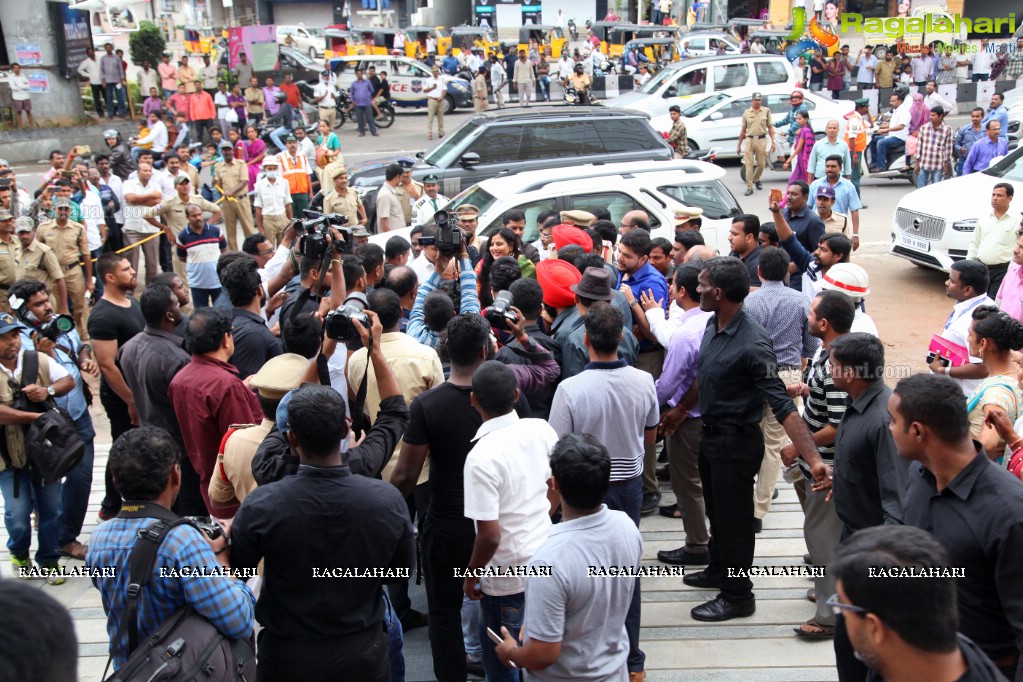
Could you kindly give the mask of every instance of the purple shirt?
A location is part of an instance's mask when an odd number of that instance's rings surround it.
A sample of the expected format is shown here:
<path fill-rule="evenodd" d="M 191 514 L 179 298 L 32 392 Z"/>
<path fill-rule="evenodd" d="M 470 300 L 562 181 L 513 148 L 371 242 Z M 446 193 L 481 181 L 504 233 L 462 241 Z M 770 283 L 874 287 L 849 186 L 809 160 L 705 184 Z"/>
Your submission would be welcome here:
<path fill-rule="evenodd" d="M 658 402 L 662 404 L 667 403 L 674 408 L 692 385 L 697 375 L 697 363 L 700 347 L 707 323 L 712 313 L 704 311 L 697 307 L 683 313 L 679 320 L 679 327 L 672 336 L 667 350 L 661 375 L 655 384 Z M 698 418 L 700 415 L 698 406 L 694 405 L 688 416 Z"/>
<path fill-rule="evenodd" d="M 143 111 L 144 116 L 148 117 L 149 114 L 155 111 L 158 112 L 162 111 L 163 107 L 163 101 L 158 97 L 147 97 L 144 102 Z"/>
<path fill-rule="evenodd" d="M 1013 262 L 1008 265 L 1009 267 L 996 296 L 1000 309 L 1018 321 L 1023 321 L 1023 266 Z"/>
<path fill-rule="evenodd" d="M 276 86 L 271 87 L 265 87 L 262 89 L 264 94 L 266 113 L 271 116 L 277 113 L 281 105 L 275 100 L 275 95 L 280 92 L 283 92 Z"/>
<path fill-rule="evenodd" d="M 364 78 L 353 82 L 350 88 L 350 93 L 352 101 L 355 106 L 370 106 L 372 102 L 373 88 L 372 83 Z"/>

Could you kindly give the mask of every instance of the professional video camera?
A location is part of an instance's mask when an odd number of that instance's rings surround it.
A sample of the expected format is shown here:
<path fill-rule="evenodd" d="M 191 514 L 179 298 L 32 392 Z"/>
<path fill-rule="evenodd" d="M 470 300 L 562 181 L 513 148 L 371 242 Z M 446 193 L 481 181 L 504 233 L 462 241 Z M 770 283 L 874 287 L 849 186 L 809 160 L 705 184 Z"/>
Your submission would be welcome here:
<path fill-rule="evenodd" d="M 450 214 L 444 210 L 439 210 L 434 215 L 433 220 L 438 229 L 436 236 L 420 236 L 419 241 L 420 246 L 435 245 L 440 253 L 448 258 L 456 256 L 460 252 L 464 238 L 464 234 L 459 227 L 450 223 Z"/>
<path fill-rule="evenodd" d="M 502 290 L 497 293 L 492 304 L 484 311 L 485 316 L 487 320 L 494 328 L 507 331 L 509 328 L 508 322 L 517 323 L 520 317 L 510 308 L 513 304 L 512 294 L 506 290 Z"/>
<path fill-rule="evenodd" d="M 350 347 L 356 348 L 361 346 L 361 338 L 358 330 L 352 322 L 357 319 L 365 328 L 369 329 L 372 323 L 364 311 L 368 303 L 365 295 L 361 292 L 352 292 L 338 310 L 329 313 L 324 319 L 323 324 L 324 334 L 329 338 L 341 341 Z"/>
<path fill-rule="evenodd" d="M 329 228 L 334 225 L 342 234 L 345 238 L 340 244 L 334 243 L 332 247 L 337 254 L 351 253 L 354 247 L 354 241 L 351 228 L 346 228 L 347 218 L 343 215 L 336 213 L 324 214 L 307 209 L 302 212 L 307 216 L 305 220 L 296 220 L 293 224 L 295 233 L 299 238 L 298 251 L 302 256 L 322 260 L 334 241 Z"/>
<path fill-rule="evenodd" d="M 223 530 L 219 523 L 209 521 L 206 517 L 192 516 L 184 517 L 190 521 L 211 540 L 213 540 L 224 535 Z"/>

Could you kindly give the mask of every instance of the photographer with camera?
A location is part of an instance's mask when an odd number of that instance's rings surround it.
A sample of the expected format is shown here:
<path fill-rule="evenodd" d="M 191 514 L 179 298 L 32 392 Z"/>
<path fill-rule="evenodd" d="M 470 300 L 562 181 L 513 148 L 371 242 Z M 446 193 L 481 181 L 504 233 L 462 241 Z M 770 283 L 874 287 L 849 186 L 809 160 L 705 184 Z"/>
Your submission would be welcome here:
<path fill-rule="evenodd" d="M 48 290 L 42 282 L 32 279 L 20 279 L 11 286 L 10 301 L 12 310 L 24 327 L 22 331 L 23 346 L 49 356 L 65 369 L 74 381 L 74 386 L 66 396 L 55 400 L 57 406 L 67 411 L 85 448 L 83 458 L 68 474 L 62 484 L 62 513 L 58 544 L 60 554 L 80 560 L 85 558 L 86 546 L 77 540 L 84 522 L 92 481 L 95 431 L 88 408 L 93 399 L 82 373 L 99 377 L 99 368 L 92 356 L 91 347 L 82 341 L 70 316 L 54 314 Z"/>
<path fill-rule="evenodd" d="M 266 320 L 261 311 L 266 298 L 256 263 L 252 258 L 243 258 L 229 264 L 221 273 L 222 284 L 230 299 L 233 307 L 232 313 L 234 352 L 228 361 L 238 370 L 239 377 L 244 379 L 257 373 L 268 361 L 284 352 L 280 339 L 274 336 L 266 325 Z"/>
<path fill-rule="evenodd" d="M 543 289 L 535 279 L 519 279 L 513 283 L 507 292 L 499 292 L 491 311 L 496 307 L 499 301 L 514 302 L 524 321 L 523 332 L 534 348 L 538 346 L 550 350 L 556 363 L 560 366 L 561 347 L 541 329 L 538 323 L 542 305 Z M 547 381 L 539 388 L 526 396 L 533 416 L 544 419 L 548 418 L 558 379 L 556 376 L 553 380 Z M 538 360 L 535 353 L 529 353 L 520 341 L 512 340 L 498 351 L 495 359 L 509 365 L 530 365 L 537 364 Z M 502 295 L 511 294 L 507 299 Z"/>
<path fill-rule="evenodd" d="M 451 224 L 448 213 L 440 210 L 436 215 L 443 219 L 435 226 L 427 226 L 419 240 L 423 248 L 423 256 L 433 263 L 433 271 L 425 281 L 420 280 L 419 290 L 409 317 L 407 334 L 422 344 L 436 348 L 442 331 L 454 314 L 452 306 L 427 306 L 427 298 L 440 287 L 441 281 L 453 257 L 458 254 L 460 305 L 459 313 L 480 313 L 480 305 L 475 274 L 472 263 L 466 250 L 465 238 L 459 229 Z M 437 309 L 431 314 L 427 312 L 428 307 Z M 444 308 L 451 308 L 450 313 Z"/>

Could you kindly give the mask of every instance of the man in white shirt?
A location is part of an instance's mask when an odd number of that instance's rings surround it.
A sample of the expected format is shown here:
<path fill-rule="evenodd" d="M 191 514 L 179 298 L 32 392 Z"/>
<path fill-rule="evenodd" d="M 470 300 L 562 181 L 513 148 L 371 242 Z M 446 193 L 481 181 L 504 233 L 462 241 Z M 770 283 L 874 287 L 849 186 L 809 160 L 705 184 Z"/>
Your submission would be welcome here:
<path fill-rule="evenodd" d="M 976 308 L 987 305 L 994 306 L 995 302 L 986 293 L 989 287 L 989 278 L 987 268 L 981 261 L 967 259 L 952 263 L 949 277 L 945 284 L 947 295 L 956 302 L 939 335 L 944 338 L 966 349 L 969 349 L 968 337 L 972 319 L 972 313 Z M 948 375 L 958 383 L 968 398 L 987 375 L 981 358 L 970 356 L 969 363 L 955 367 L 944 365 L 937 356 L 929 365 L 931 371 Z"/>
<path fill-rule="evenodd" d="M 333 94 L 333 88 L 330 84 L 330 80 L 331 72 L 326 70 L 321 73 L 318 81 L 313 90 L 313 98 L 317 105 L 319 120 L 326 121 L 332 130 L 336 120 L 336 101 Z"/>
<path fill-rule="evenodd" d="M 478 54 L 478 50 L 474 48 L 465 59 L 465 64 L 471 74 L 476 74 L 481 66 L 483 65 L 483 61 Z"/>
<path fill-rule="evenodd" d="M 90 47 L 86 51 L 86 58 L 78 65 L 77 72 L 80 77 L 88 80 L 90 85 L 95 108 L 98 117 L 103 118 L 103 113 L 102 106 L 104 101 L 103 92 L 101 71 L 94 49 Z"/>
<path fill-rule="evenodd" d="M 282 234 L 292 217 L 292 202 L 289 183 L 280 177 L 280 162 L 276 156 L 266 156 L 262 163 L 265 176 L 257 181 L 254 188 L 255 225 L 257 230 L 263 233 L 272 244 L 277 244 Z"/>
<path fill-rule="evenodd" d="M 519 395 L 514 374 L 509 367 L 497 361 L 486 361 L 473 374 L 470 402 L 484 420 L 474 438 L 476 444 L 466 457 L 464 471 L 464 508 L 466 517 L 475 521 L 476 537 L 463 588 L 464 593 L 472 600 L 481 600 L 481 625 L 503 635 L 503 627 L 512 638 L 518 639 L 525 596 L 525 577 L 476 577 L 471 573 L 492 565 L 504 568 L 524 567 L 546 539 L 550 526 L 550 514 L 557 502 L 549 482 L 551 474 L 548 458 L 559 437 L 545 420 L 519 418 L 513 407 Z M 494 643 L 488 638 L 482 638 L 483 666 L 489 680 L 505 680 L 517 675 L 496 658 Z M 527 344 L 529 338 L 520 331 Z"/>
<path fill-rule="evenodd" d="M 937 85 L 935 81 L 931 80 L 926 82 L 925 90 L 924 105 L 929 110 L 935 106 L 941 106 L 944 110 L 946 115 L 952 113 L 954 106 L 942 97 L 937 91 Z"/>
<path fill-rule="evenodd" d="M 497 59 L 496 55 L 491 55 L 490 62 L 491 87 L 498 109 L 502 109 L 504 102 L 502 89 L 506 83 L 507 75 L 501 61 Z"/>
<path fill-rule="evenodd" d="M 429 174 L 423 178 L 423 195 L 412 206 L 412 225 L 421 225 L 429 222 L 437 211 L 443 209 L 451 200 L 439 193 L 439 177 L 435 174 Z"/>
<path fill-rule="evenodd" d="M 316 161 L 316 147 L 314 143 L 308 136 L 303 126 L 296 126 L 293 132 L 299 143 L 298 149 L 300 154 L 305 155 L 310 171 L 310 186 L 315 181 L 316 177 L 313 171 L 317 168 Z"/>
<path fill-rule="evenodd" d="M 533 65 L 527 59 L 527 53 L 523 50 L 519 50 L 518 55 L 518 60 L 515 64 L 513 74 L 519 99 L 519 103 L 523 106 L 528 107 L 532 98 L 536 85 L 536 77 L 533 69 Z"/>
<path fill-rule="evenodd" d="M 165 125 L 157 112 L 151 112 L 148 118 L 149 124 L 149 133 L 143 137 L 134 139 L 131 153 L 134 160 L 138 161 L 139 155 L 144 149 L 139 145 L 150 143 L 154 158 L 158 160 L 166 150 L 169 140 L 169 133 Z"/>
<path fill-rule="evenodd" d="M 428 96 L 427 140 L 431 140 L 433 136 L 433 120 L 437 119 L 438 136 L 443 139 L 444 133 L 444 108 L 448 82 L 450 77 L 441 73 L 440 66 L 436 63 L 431 67 L 432 77 L 423 81 L 423 92 Z"/>
<path fill-rule="evenodd" d="M 894 110 L 887 126 L 879 128 L 870 142 L 870 153 L 871 172 L 882 172 L 888 168 L 887 153 L 889 149 L 904 146 L 909 134 L 909 125 L 911 120 L 909 100 L 904 100 L 900 92 L 896 90 L 890 97 L 890 104 Z"/>
<path fill-rule="evenodd" d="M 161 83 L 159 75 L 156 69 L 152 68 L 150 60 L 144 59 L 142 62 L 142 66 L 137 69 L 136 74 L 136 79 L 138 83 L 140 93 L 149 93 L 151 88 L 156 88 L 159 93 Z"/>
<path fill-rule="evenodd" d="M 878 62 L 877 58 L 872 55 L 872 46 L 867 45 L 861 51 L 856 63 L 856 82 L 858 90 L 866 90 L 875 88 L 875 72 Z"/>
<path fill-rule="evenodd" d="M 130 179 L 124 182 L 124 195 L 125 203 L 123 209 L 125 221 L 122 232 L 126 246 L 137 244 L 148 238 L 141 246 L 127 250 L 124 254 L 133 270 L 138 270 L 139 256 L 140 250 L 144 255 L 146 266 L 146 287 L 159 272 L 159 238 L 150 236 L 161 233 L 159 228 L 149 223 L 144 218 L 157 215 L 163 194 L 153 178 L 153 167 L 146 163 L 140 163 L 137 173 L 137 179 Z"/>
<path fill-rule="evenodd" d="M 22 74 L 20 65 L 16 63 L 11 66 L 11 72 L 8 78 L 8 83 L 11 89 L 12 97 L 12 105 L 15 128 L 21 128 L 21 113 L 25 112 L 27 119 L 27 127 L 36 127 L 32 113 L 32 104 L 29 90 L 30 86 L 28 78 Z"/>
<path fill-rule="evenodd" d="M 216 65 L 211 63 L 210 55 L 202 55 L 203 65 L 199 71 L 199 77 L 202 82 L 202 88 L 212 97 L 216 94 L 218 82 L 218 69 Z"/>
<path fill-rule="evenodd" d="M 634 77 L 634 89 L 639 89 L 649 81 L 651 77 L 651 75 L 646 64 L 640 64 L 637 73 Z"/>
<path fill-rule="evenodd" d="M 982 38 L 979 49 L 973 56 L 972 63 L 972 82 L 990 81 L 990 73 L 993 60 L 992 54 L 988 50 L 988 42 L 986 38 Z"/>

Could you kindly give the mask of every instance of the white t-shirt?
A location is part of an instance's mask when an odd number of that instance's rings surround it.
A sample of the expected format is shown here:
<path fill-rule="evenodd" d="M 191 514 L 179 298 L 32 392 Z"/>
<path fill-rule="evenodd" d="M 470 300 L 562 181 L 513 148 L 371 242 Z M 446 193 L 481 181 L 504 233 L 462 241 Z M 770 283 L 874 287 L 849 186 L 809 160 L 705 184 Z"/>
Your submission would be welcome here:
<path fill-rule="evenodd" d="M 513 411 L 506 415 L 483 422 L 475 437 L 476 444 L 467 456 L 464 471 L 464 502 L 465 516 L 476 521 L 498 521 L 501 533 L 500 544 L 487 565 L 504 569 L 524 567 L 546 539 L 550 526 L 547 482 L 550 477 L 549 454 L 558 440 L 557 432 L 543 419 L 522 419 Z M 481 582 L 482 591 L 489 596 L 505 596 L 525 592 L 525 576 L 506 577 L 482 577 Z"/>
<path fill-rule="evenodd" d="M 978 51 L 973 58 L 973 74 L 989 74 L 993 60 L 991 53 L 984 51 Z"/>
<path fill-rule="evenodd" d="M 22 101 L 30 99 L 29 88 L 30 88 L 29 79 L 23 74 L 16 77 L 13 73 L 8 76 L 8 80 L 12 93 L 12 99 L 16 101 Z"/>
<path fill-rule="evenodd" d="M 221 120 L 228 120 L 229 114 L 233 109 L 228 102 L 228 93 L 218 91 L 214 96 L 214 103 L 217 108 L 217 117 Z"/>
<path fill-rule="evenodd" d="M 141 205 L 129 204 L 126 201 L 123 205 L 124 222 L 122 230 L 146 234 L 158 232 L 158 228 L 144 220 L 146 216 L 155 217 L 158 211 L 156 206 L 150 207 Z M 138 195 L 149 194 L 161 188 L 155 173 L 144 187 L 136 177 L 130 177 L 124 183 L 124 195 L 134 194 Z"/>
<path fill-rule="evenodd" d="M 82 221 L 86 227 L 89 250 L 93 251 L 102 247 L 102 238 L 99 226 L 104 220 L 104 214 L 102 202 L 99 192 L 91 187 L 84 194 L 80 205 L 82 216 Z"/>

